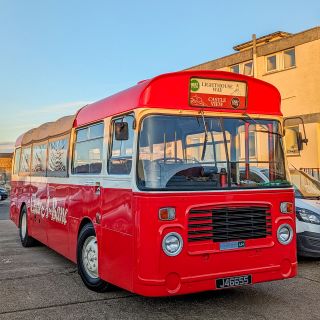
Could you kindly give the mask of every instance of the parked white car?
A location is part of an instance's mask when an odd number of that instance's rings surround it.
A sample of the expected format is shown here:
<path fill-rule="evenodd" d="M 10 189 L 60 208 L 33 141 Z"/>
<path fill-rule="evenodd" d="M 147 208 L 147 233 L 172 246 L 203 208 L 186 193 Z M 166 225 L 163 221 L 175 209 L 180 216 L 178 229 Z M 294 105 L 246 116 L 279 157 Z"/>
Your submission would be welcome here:
<path fill-rule="evenodd" d="M 295 192 L 296 221 L 297 241 L 297 250 L 299 256 L 316 257 L 320 257 L 320 183 L 307 174 L 300 170 L 294 169 L 290 169 L 291 180 L 294 186 Z M 268 182 L 269 170 L 254 167 L 250 167 L 249 179 L 256 182 Z M 244 169 L 240 169 L 240 177 L 244 178 Z"/>
<path fill-rule="evenodd" d="M 295 199 L 297 222 L 298 255 L 303 256 L 316 257 L 320 257 L 320 183 L 302 171 L 295 169 L 290 170 L 291 178 L 295 188 Z"/>

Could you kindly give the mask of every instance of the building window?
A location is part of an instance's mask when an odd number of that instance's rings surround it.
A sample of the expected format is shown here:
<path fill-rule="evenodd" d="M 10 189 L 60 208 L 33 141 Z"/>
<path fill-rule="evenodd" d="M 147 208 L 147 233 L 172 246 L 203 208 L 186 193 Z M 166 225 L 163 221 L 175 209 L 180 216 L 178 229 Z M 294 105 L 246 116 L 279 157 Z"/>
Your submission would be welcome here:
<path fill-rule="evenodd" d="M 295 55 L 295 48 L 291 48 L 280 52 L 275 53 L 266 57 L 266 72 L 270 72 L 283 70 L 292 68 L 296 66 Z"/>
<path fill-rule="evenodd" d="M 231 66 L 230 67 L 230 71 L 234 73 L 243 74 L 248 76 L 252 76 L 253 72 L 253 65 L 252 61 L 249 61 L 245 62 Z"/>
<path fill-rule="evenodd" d="M 249 134 L 249 157 L 256 157 L 256 133 L 254 131 L 250 131 Z"/>
<path fill-rule="evenodd" d="M 285 136 L 286 150 L 287 156 L 299 156 L 300 154 L 297 137 L 299 136 L 299 125 L 295 125 L 297 126 L 286 127 L 285 130 Z"/>
<path fill-rule="evenodd" d="M 295 66 L 295 50 L 293 47 L 292 49 L 286 50 L 283 53 L 284 65 L 284 69 L 287 69 Z"/>
<path fill-rule="evenodd" d="M 268 72 L 272 71 L 277 70 L 277 55 L 272 55 L 267 57 L 267 72 Z"/>
<path fill-rule="evenodd" d="M 74 150 L 73 167 L 73 174 L 100 174 L 102 170 L 103 147 L 104 127 L 104 123 L 98 123 L 100 124 L 95 124 L 88 127 L 84 128 L 78 130 L 76 136 L 76 141 Z"/>
<path fill-rule="evenodd" d="M 253 72 L 253 65 L 252 61 L 250 61 L 243 64 L 243 74 L 245 75 L 252 76 Z"/>
<path fill-rule="evenodd" d="M 239 75 L 240 71 L 240 65 L 238 64 L 236 65 L 234 65 L 230 67 L 230 71 L 234 73 L 238 73 Z"/>

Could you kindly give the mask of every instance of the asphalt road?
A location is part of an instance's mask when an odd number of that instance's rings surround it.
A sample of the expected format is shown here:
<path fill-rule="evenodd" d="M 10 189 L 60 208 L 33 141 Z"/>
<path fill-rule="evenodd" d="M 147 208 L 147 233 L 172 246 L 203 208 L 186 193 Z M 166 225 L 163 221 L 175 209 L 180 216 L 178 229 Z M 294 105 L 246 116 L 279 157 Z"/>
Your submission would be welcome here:
<path fill-rule="evenodd" d="M 320 260 L 306 260 L 300 261 L 298 278 L 288 280 L 266 283 L 234 289 L 201 293 L 185 296 L 166 298 L 145 298 L 117 288 L 109 293 L 99 294 L 90 291 L 84 287 L 77 273 L 75 265 L 44 246 L 39 246 L 31 248 L 22 248 L 19 242 L 17 230 L 14 224 L 7 220 L 1 220 L 0 225 L 0 319 L 19 319 L 23 320 L 32 319 L 157 319 L 163 320 L 168 319 L 237 319 L 255 320 L 266 319 L 292 320 L 299 319 L 320 319 Z M 8 203 L 0 203 L 0 218 L 7 217 Z"/>
<path fill-rule="evenodd" d="M 8 220 L 9 218 L 9 199 L 7 199 L 3 201 L 0 201 L 0 220 Z"/>

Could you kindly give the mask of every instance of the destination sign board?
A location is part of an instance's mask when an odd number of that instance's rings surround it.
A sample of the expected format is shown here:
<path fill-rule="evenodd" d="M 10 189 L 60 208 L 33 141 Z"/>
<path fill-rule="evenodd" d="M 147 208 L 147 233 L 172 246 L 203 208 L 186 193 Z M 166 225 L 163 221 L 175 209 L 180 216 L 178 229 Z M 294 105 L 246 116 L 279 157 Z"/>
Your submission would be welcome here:
<path fill-rule="evenodd" d="M 246 109 L 247 91 L 247 85 L 245 82 L 228 80 L 214 79 L 194 78 L 190 78 L 189 99 L 189 103 L 191 106 L 204 107 L 208 107 L 220 109 L 231 109 L 235 110 L 242 109 Z"/>

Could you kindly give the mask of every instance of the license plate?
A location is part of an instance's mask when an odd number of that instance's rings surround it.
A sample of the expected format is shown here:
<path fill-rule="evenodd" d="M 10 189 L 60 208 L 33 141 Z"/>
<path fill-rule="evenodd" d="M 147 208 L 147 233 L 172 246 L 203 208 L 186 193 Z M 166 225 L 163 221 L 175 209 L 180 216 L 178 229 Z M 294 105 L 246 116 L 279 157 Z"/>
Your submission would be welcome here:
<path fill-rule="evenodd" d="M 233 277 L 221 278 L 216 280 L 216 288 L 219 289 L 234 287 L 236 287 L 251 284 L 252 282 L 252 276 L 250 275 L 245 275 L 243 276 L 237 276 Z"/>

